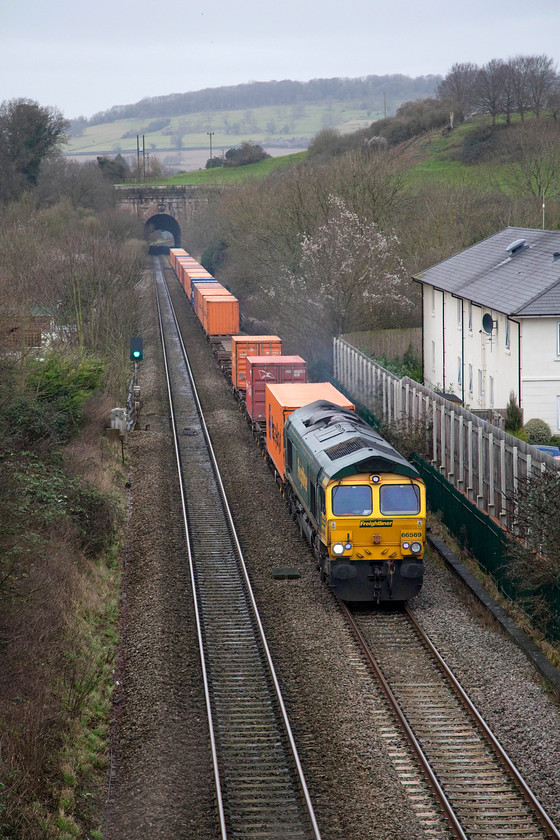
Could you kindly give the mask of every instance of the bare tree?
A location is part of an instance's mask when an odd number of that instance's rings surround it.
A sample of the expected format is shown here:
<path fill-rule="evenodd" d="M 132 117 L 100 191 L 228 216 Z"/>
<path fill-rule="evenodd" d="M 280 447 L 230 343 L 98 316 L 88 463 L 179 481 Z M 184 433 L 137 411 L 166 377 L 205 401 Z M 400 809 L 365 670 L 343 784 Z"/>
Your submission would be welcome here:
<path fill-rule="evenodd" d="M 476 103 L 476 89 L 479 69 L 477 65 L 472 63 L 458 63 L 453 65 L 451 69 L 440 84 L 437 90 L 437 94 L 438 98 L 451 100 L 465 116 Z"/>
<path fill-rule="evenodd" d="M 504 80 L 506 72 L 506 66 L 504 61 L 500 59 L 493 59 L 480 69 L 477 80 L 477 102 L 482 109 L 491 116 L 494 125 L 497 117 L 504 112 Z"/>
<path fill-rule="evenodd" d="M 548 97 L 554 88 L 556 81 L 556 68 L 552 58 L 550 58 L 545 55 L 537 55 L 527 57 L 526 62 L 526 74 L 529 97 L 530 104 L 537 118 L 539 117 L 541 112 L 546 105 Z"/>
<path fill-rule="evenodd" d="M 510 168 L 510 178 L 517 189 L 523 194 L 533 195 L 537 198 L 550 197 L 558 194 L 558 183 L 560 176 L 560 128 L 556 121 L 541 121 L 531 120 L 518 128 L 510 140 L 510 147 L 516 162 Z"/>
<path fill-rule="evenodd" d="M 526 112 L 530 107 L 530 95 L 527 76 L 528 72 L 528 60 L 526 56 L 517 56 L 508 60 L 509 76 L 509 82 L 513 92 L 514 108 L 515 112 L 519 114 L 522 122 Z"/>

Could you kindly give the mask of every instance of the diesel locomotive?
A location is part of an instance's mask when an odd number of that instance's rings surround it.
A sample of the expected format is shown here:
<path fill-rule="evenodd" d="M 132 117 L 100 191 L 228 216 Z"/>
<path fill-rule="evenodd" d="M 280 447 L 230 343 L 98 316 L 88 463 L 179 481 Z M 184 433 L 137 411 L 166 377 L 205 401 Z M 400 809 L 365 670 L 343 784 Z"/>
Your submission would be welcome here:
<path fill-rule="evenodd" d="M 326 401 L 318 400 L 291 413 L 286 421 L 285 430 L 287 496 L 292 512 L 314 552 L 322 579 L 327 582 L 338 597 L 345 601 L 405 601 L 417 594 L 422 586 L 426 511 L 425 486 L 416 469 L 371 427 L 352 411 Z"/>

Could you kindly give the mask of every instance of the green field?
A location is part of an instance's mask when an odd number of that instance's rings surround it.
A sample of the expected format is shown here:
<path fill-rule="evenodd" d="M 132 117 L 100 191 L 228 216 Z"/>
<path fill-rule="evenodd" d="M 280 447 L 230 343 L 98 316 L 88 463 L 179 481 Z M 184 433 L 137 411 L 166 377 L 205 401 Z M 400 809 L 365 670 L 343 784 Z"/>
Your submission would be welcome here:
<path fill-rule="evenodd" d="M 170 118 L 167 125 L 153 129 L 160 120 L 150 119 L 128 119 L 88 127 L 81 136 L 71 138 L 65 150 L 67 155 L 136 154 L 138 135 L 147 152 L 166 152 L 184 149 L 209 149 L 208 132 L 212 132 L 213 155 L 218 155 L 230 148 L 248 140 L 267 147 L 276 146 L 284 148 L 290 145 L 301 148 L 306 147 L 315 134 L 324 128 L 335 128 L 342 133 L 351 133 L 382 117 L 384 113 L 361 107 L 358 103 L 335 103 L 329 104 L 300 104 L 292 106 L 272 106 L 242 110 L 194 113 Z"/>

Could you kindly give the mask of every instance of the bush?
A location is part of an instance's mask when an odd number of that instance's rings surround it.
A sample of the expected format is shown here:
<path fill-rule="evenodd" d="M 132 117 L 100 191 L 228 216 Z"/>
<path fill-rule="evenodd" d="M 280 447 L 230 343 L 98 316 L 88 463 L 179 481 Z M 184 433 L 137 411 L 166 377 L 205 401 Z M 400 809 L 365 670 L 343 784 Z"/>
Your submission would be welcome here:
<path fill-rule="evenodd" d="M 460 161 L 466 164 L 473 164 L 482 162 L 493 157 L 496 151 L 497 137 L 497 133 L 495 128 L 489 125 L 483 125 L 474 129 L 466 135 L 461 149 L 458 155 Z"/>
<path fill-rule="evenodd" d="M 224 167 L 231 167 L 242 166 L 262 161 L 272 156 L 266 153 L 260 145 L 249 142 L 244 142 L 238 147 L 230 148 L 225 154 Z"/>
<path fill-rule="evenodd" d="M 533 418 L 525 424 L 524 428 L 529 438 L 529 442 L 532 444 L 548 444 L 551 438 L 551 430 L 548 424 L 544 421 L 538 418 Z"/>
<path fill-rule="evenodd" d="M 523 428 L 523 414 L 517 403 L 516 397 L 513 391 L 511 391 L 506 409 L 505 426 L 506 431 L 510 433 L 514 433 Z"/>
<path fill-rule="evenodd" d="M 396 357 L 390 359 L 384 356 L 376 358 L 372 357 L 377 363 L 392 373 L 401 378 L 407 376 L 417 382 L 421 383 L 423 374 L 422 369 L 422 362 L 415 357 L 414 351 L 411 344 L 402 358 Z"/>

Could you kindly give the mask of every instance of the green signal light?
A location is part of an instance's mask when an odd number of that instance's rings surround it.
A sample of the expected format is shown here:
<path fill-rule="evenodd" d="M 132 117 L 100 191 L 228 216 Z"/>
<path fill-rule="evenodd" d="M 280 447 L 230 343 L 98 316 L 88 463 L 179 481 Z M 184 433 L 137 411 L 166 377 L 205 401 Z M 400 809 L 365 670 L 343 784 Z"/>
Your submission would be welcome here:
<path fill-rule="evenodd" d="M 143 341 L 142 337 L 131 337 L 130 342 L 130 359 L 133 361 L 139 361 L 143 359 Z"/>

